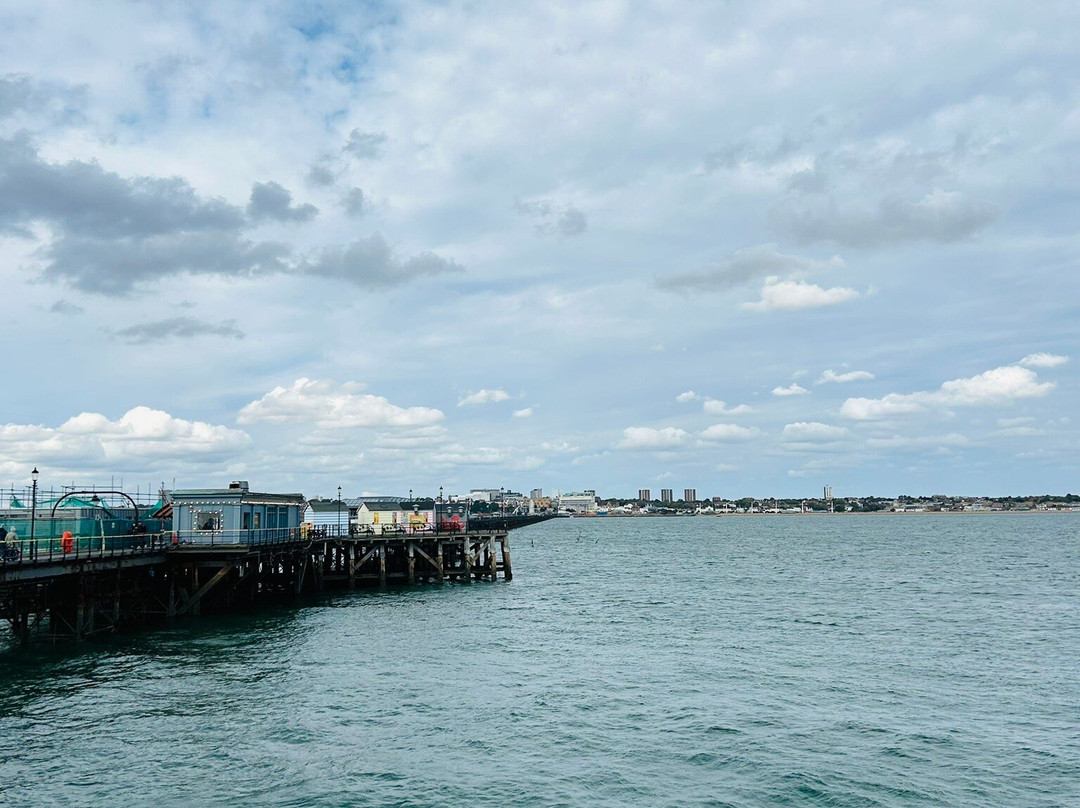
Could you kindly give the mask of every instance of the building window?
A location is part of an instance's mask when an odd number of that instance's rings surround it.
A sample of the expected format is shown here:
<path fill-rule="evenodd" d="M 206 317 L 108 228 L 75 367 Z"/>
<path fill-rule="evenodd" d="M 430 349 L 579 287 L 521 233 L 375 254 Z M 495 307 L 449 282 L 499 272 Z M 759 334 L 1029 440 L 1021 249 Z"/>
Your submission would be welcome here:
<path fill-rule="evenodd" d="M 195 530 L 206 531 L 221 530 L 222 512 L 219 510 L 214 511 L 202 510 L 195 510 L 193 513 L 193 521 Z"/>

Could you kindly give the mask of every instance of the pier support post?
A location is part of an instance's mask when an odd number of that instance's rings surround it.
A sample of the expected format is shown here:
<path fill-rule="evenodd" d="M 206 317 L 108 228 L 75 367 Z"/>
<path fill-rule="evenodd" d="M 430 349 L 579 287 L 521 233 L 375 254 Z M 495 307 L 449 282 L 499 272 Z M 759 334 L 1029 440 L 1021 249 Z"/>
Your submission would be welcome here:
<path fill-rule="evenodd" d="M 500 541 L 502 553 L 503 568 L 504 580 L 509 581 L 513 579 L 508 535 L 503 535 Z"/>
<path fill-rule="evenodd" d="M 408 583 L 411 585 L 415 584 L 415 567 L 414 544 L 409 541 L 407 551 L 408 575 Z"/>
<path fill-rule="evenodd" d="M 350 590 L 355 589 L 356 581 L 355 582 L 356 566 L 356 557 L 359 551 L 355 542 L 350 542 L 346 549 L 346 554 L 348 569 L 348 584 Z"/>
<path fill-rule="evenodd" d="M 466 535 L 462 540 L 462 550 L 464 574 L 464 580 L 467 584 L 471 582 L 471 574 L 472 576 L 471 566 L 470 539 Z"/>
<path fill-rule="evenodd" d="M 382 588 L 386 586 L 387 573 L 386 554 L 386 546 L 385 541 L 379 546 L 379 583 Z"/>
<path fill-rule="evenodd" d="M 489 573 L 492 581 L 496 581 L 498 576 L 497 573 L 497 556 L 495 548 L 495 536 L 490 536 L 488 540 L 487 546 Z"/>
<path fill-rule="evenodd" d="M 437 542 L 437 563 L 438 561 L 437 577 L 439 584 L 443 583 L 444 579 L 444 547 L 443 542 L 440 538 Z"/>

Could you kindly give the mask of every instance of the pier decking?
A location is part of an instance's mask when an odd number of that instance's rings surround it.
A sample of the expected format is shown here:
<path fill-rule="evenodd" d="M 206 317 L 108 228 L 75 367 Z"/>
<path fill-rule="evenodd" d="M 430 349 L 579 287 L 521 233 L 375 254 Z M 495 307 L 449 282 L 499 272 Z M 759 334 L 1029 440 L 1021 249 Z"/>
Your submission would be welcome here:
<path fill-rule="evenodd" d="M 207 611 L 222 611 L 253 603 L 281 601 L 328 589 L 430 583 L 512 580 L 508 531 L 503 528 L 462 532 L 418 532 L 329 536 L 300 534 L 297 530 L 250 532 L 242 536 L 222 535 L 219 540 L 185 543 L 175 534 L 153 534 L 126 539 L 117 547 L 103 540 L 96 547 L 76 542 L 66 553 L 52 541 L 46 547 L 31 547 L 18 558 L 0 562 L 0 610 L 22 645 L 36 638 L 79 640 L 123 626 Z"/>

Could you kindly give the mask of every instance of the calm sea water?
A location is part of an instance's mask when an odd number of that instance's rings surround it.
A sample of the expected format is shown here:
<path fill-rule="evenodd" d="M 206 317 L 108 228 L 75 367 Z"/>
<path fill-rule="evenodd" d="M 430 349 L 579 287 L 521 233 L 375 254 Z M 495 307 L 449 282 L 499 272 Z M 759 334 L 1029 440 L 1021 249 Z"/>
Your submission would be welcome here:
<path fill-rule="evenodd" d="M 927 516 L 561 520 L 514 532 L 515 581 L 344 594 L 296 608 L 195 621 L 79 646 L 0 655 L 0 805 L 22 806 L 1080 806 L 1080 518 L 1069 516 Z"/>

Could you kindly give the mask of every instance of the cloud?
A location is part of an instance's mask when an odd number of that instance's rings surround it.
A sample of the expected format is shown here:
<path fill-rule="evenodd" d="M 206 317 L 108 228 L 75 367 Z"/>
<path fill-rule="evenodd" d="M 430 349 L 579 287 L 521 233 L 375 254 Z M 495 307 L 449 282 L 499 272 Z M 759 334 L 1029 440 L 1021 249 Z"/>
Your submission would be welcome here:
<path fill-rule="evenodd" d="M 676 291 L 721 292 L 762 278 L 806 274 L 844 267 L 844 262 L 838 255 L 824 261 L 779 253 L 772 243 L 739 250 L 729 259 L 702 271 L 672 274 L 657 280 L 657 286 L 662 289 Z"/>
<path fill-rule="evenodd" d="M 705 441 L 729 443 L 744 442 L 755 439 L 763 433 L 757 427 L 744 427 L 737 424 L 714 424 L 700 433 L 700 438 Z"/>
<path fill-rule="evenodd" d="M 1047 430 L 1041 428 L 1029 426 L 1016 426 L 997 430 L 991 433 L 992 436 L 1001 437 L 1031 437 L 1042 436 L 1048 434 Z"/>
<path fill-rule="evenodd" d="M 587 229 L 587 219 L 584 213 L 571 205 L 559 205 L 547 199 L 528 201 L 515 199 L 514 208 L 520 215 L 533 219 L 537 232 L 547 235 L 556 235 L 569 238 L 583 234 Z"/>
<path fill-rule="evenodd" d="M 383 147 L 387 141 L 387 136 L 380 132 L 364 132 L 359 129 L 353 129 L 350 133 L 348 141 L 342 150 L 356 158 L 370 160 L 379 157 Z"/>
<path fill-rule="evenodd" d="M 1003 366 L 975 376 L 947 381 L 936 391 L 922 391 L 906 394 L 891 393 L 881 398 L 848 398 L 841 407 L 842 414 L 855 420 L 877 420 L 892 416 L 953 407 L 1006 405 L 1020 399 L 1046 396 L 1055 386 L 1052 382 L 1039 382 L 1034 371 L 1020 366 Z"/>
<path fill-rule="evenodd" d="M 82 86 L 72 86 L 40 81 L 23 74 L 10 74 L 0 78 L 0 122 L 22 113 L 44 113 L 49 120 L 58 123 L 70 122 L 81 117 L 81 113 L 86 105 L 86 88 Z"/>
<path fill-rule="evenodd" d="M 66 281 L 79 290 L 109 295 L 126 295 L 141 284 L 179 274 L 248 277 L 287 271 L 289 247 L 271 242 L 254 243 L 228 231 L 184 232 L 109 239 L 65 235 L 41 250 L 40 254 L 46 259 L 43 278 Z"/>
<path fill-rule="evenodd" d="M 359 217 L 365 214 L 368 209 L 368 201 L 362 189 L 358 187 L 352 187 L 343 195 L 341 204 L 347 215 L 354 217 Z"/>
<path fill-rule="evenodd" d="M 27 136 L 0 140 L 0 233 L 29 237 L 31 223 L 48 222 L 52 236 L 35 254 L 42 263 L 42 278 L 68 282 L 77 289 L 110 295 L 126 295 L 142 284 L 181 274 L 243 278 L 286 273 L 348 281 L 365 287 L 398 285 L 418 278 L 462 271 L 460 265 L 427 251 L 402 259 L 378 233 L 346 244 L 327 246 L 298 262 L 289 245 L 272 241 L 254 242 L 243 235 L 253 221 L 306 222 L 318 212 L 313 205 L 292 206 L 290 193 L 278 183 L 254 183 L 247 211 L 222 200 L 201 197 L 184 178 L 123 177 L 92 162 L 49 163 L 41 159 Z"/>
<path fill-rule="evenodd" d="M 1018 364 L 1025 367 L 1036 368 L 1052 368 L 1060 366 L 1068 362 L 1070 357 L 1062 355 L 1056 355 L 1048 353 L 1036 353 L 1026 356 L 1020 360 Z"/>
<path fill-rule="evenodd" d="M 507 392 L 501 389 L 487 390 L 489 389 L 483 389 L 469 394 L 459 399 L 457 407 L 502 402 L 510 399 L 511 397 Z"/>
<path fill-rule="evenodd" d="M 82 307 L 65 300 L 61 299 L 53 303 L 49 308 L 49 312 L 57 314 L 72 315 L 76 315 L 81 314 L 86 310 Z"/>
<path fill-rule="evenodd" d="M 522 409 L 516 410 L 511 414 L 515 418 L 527 418 L 531 417 L 534 413 L 533 407 L 524 408 Z"/>
<path fill-rule="evenodd" d="M 440 410 L 423 407 L 402 407 L 392 404 L 384 397 L 360 393 L 360 386 L 355 384 L 339 385 L 333 382 L 299 378 L 289 387 L 277 387 L 259 399 L 248 404 L 241 409 L 237 421 L 242 424 L 258 423 L 313 422 L 320 427 L 330 429 L 365 427 L 419 427 L 437 424 L 446 417 Z"/>
<path fill-rule="evenodd" d="M 1019 417 L 1005 418 L 1000 418 L 996 419 L 997 425 L 1002 428 L 1009 428 L 1033 423 L 1036 419 L 1030 416 L 1017 416 Z"/>
<path fill-rule="evenodd" d="M 853 289 L 845 287 L 835 287 L 828 289 L 801 281 L 782 281 L 775 277 L 769 277 L 761 290 L 761 300 L 756 302 L 746 302 L 741 305 L 742 309 L 764 312 L 813 308 L 839 304 L 856 298 L 861 295 Z"/>
<path fill-rule="evenodd" d="M 20 135 L 10 139 L 0 139 L 0 231 L 27 236 L 26 226 L 37 219 L 52 222 L 66 235 L 97 239 L 140 238 L 181 232 L 196 233 L 235 229 L 244 225 L 243 211 L 223 200 L 200 198 L 185 180 L 175 177 L 165 179 L 148 177 L 125 178 L 103 169 L 97 163 L 73 160 L 66 163 L 44 162 L 27 136 Z"/>
<path fill-rule="evenodd" d="M 25 463 L 34 462 L 55 469 L 87 468 L 130 469 L 169 468 L 171 464 L 188 460 L 221 462 L 248 448 L 252 441 L 245 432 L 199 421 L 188 421 L 149 407 L 136 406 L 115 421 L 102 414 L 84 412 L 67 420 L 58 427 L 10 424 L 0 425 L 0 454 Z"/>
<path fill-rule="evenodd" d="M 264 183 L 254 183 L 247 208 L 247 214 L 255 221 L 273 220 L 280 222 L 305 222 L 317 217 L 318 209 L 314 205 L 308 204 L 293 207 L 291 192 L 279 184 L 273 181 Z"/>
<path fill-rule="evenodd" d="M 460 266 L 431 252 L 424 252 L 402 260 L 379 233 L 369 237 L 359 239 L 345 246 L 324 247 L 315 257 L 301 264 L 302 272 L 307 275 L 345 281 L 362 286 L 383 287 L 395 286 L 423 277 L 432 277 L 447 273 L 456 273 L 463 270 Z"/>
<path fill-rule="evenodd" d="M 676 401 L 679 403 L 687 403 L 693 401 L 699 400 L 700 396 L 692 391 L 686 391 L 676 396 Z"/>
<path fill-rule="evenodd" d="M 714 399 L 706 399 L 703 403 L 703 411 L 706 415 L 715 416 L 735 416 L 747 414 L 754 412 L 753 408 L 745 404 L 741 404 L 728 408 L 725 401 Z"/>
<path fill-rule="evenodd" d="M 797 383 L 793 383 L 786 387 L 777 387 L 772 390 L 772 395 L 779 397 L 795 396 L 800 395 L 805 395 L 811 392 Z"/>
<path fill-rule="evenodd" d="M 831 383 L 848 383 L 856 381 L 872 380 L 876 377 L 871 373 L 866 371 L 852 371 L 839 374 L 830 369 L 824 371 L 814 384 L 817 385 Z"/>
<path fill-rule="evenodd" d="M 844 437 L 849 433 L 848 429 L 817 422 L 797 422 L 784 425 L 783 434 L 784 440 L 788 440 L 814 443 L 835 441 Z"/>
<path fill-rule="evenodd" d="M 660 429 L 644 427 L 632 427 L 624 429 L 622 439 L 616 443 L 616 448 L 631 449 L 663 449 L 674 448 L 684 445 L 689 437 L 689 433 L 680 428 L 669 427 Z"/>
<path fill-rule="evenodd" d="M 123 177 L 92 162 L 73 160 L 63 163 L 45 162 L 26 135 L 9 139 L 0 139 L 0 232 L 29 237 L 31 222 L 46 222 L 50 227 L 51 237 L 37 252 L 45 279 L 67 281 L 80 290 L 119 295 L 129 293 L 137 284 L 181 273 L 235 275 L 239 276 L 284 271 L 289 248 L 271 242 L 253 243 L 240 235 L 247 222 L 243 210 L 222 200 L 203 198 L 182 178 Z"/>
<path fill-rule="evenodd" d="M 897 435 L 887 438 L 871 438 L 866 441 L 868 448 L 895 450 L 917 450 L 929 448 L 938 449 L 946 447 L 962 447 L 970 445 L 971 441 L 962 434 L 954 433 L 936 436 L 930 435 L 908 436 Z"/>
<path fill-rule="evenodd" d="M 817 197 L 805 201 L 789 200 L 774 211 L 771 222 L 778 232 L 800 244 L 827 242 L 859 248 L 872 248 L 915 242 L 949 243 L 970 237 L 995 221 L 999 215 L 997 208 L 989 203 L 971 199 L 958 192 L 936 190 L 913 202 L 891 196 L 880 200 L 875 207 L 854 205 L 842 208 L 831 201 L 827 202 Z"/>
<path fill-rule="evenodd" d="M 560 454 L 580 452 L 580 448 L 565 441 L 559 441 L 557 442 L 547 442 L 541 443 L 540 448 L 545 451 Z"/>
<path fill-rule="evenodd" d="M 146 344 L 165 341 L 174 338 L 185 339 L 203 336 L 220 336 L 242 340 L 246 335 L 235 326 L 235 319 L 216 324 L 190 317 L 177 317 L 134 325 L 113 332 L 114 336 L 132 344 Z"/>

